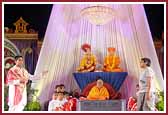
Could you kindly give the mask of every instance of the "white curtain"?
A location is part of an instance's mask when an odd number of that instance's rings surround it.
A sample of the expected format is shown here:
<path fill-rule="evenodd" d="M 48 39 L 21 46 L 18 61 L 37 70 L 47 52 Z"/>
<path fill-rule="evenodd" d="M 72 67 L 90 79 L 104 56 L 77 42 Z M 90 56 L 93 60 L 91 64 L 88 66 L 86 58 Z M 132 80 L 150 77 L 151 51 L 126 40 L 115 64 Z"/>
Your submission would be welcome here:
<path fill-rule="evenodd" d="M 105 25 L 101 26 L 97 26 L 92 24 L 88 22 L 88 20 L 80 16 L 80 10 L 91 5 L 85 4 L 82 5 L 78 4 L 65 5 L 57 4 L 53 6 L 47 29 L 45 35 L 43 44 L 38 61 L 37 66 L 35 73 L 39 73 L 44 70 L 49 70 L 49 72 L 46 79 L 39 80 L 35 83 L 33 83 L 32 87 L 39 90 L 38 96 L 41 102 L 42 103 L 50 98 L 53 92 L 55 85 L 60 84 L 65 84 L 67 92 L 76 89 L 80 89 L 76 83 L 72 74 L 79 65 L 80 60 L 83 54 L 80 48 L 83 43 L 87 43 L 91 44 L 92 51 L 96 56 L 99 62 L 99 63 L 103 63 L 103 60 L 107 53 L 107 47 L 115 47 L 118 55 L 121 59 L 121 66 L 128 74 L 127 78 L 123 84 L 120 90 L 122 94 L 123 98 L 127 98 L 132 95 L 135 95 L 135 86 L 138 82 L 139 74 L 141 70 L 139 65 L 141 57 L 147 57 L 151 59 L 152 63 L 152 67 L 154 70 L 156 75 L 156 79 L 161 89 L 163 89 L 163 79 L 159 64 L 155 50 L 153 42 L 143 5 L 115 4 L 108 4 L 108 6 L 114 9 L 115 14 L 111 22 Z"/>

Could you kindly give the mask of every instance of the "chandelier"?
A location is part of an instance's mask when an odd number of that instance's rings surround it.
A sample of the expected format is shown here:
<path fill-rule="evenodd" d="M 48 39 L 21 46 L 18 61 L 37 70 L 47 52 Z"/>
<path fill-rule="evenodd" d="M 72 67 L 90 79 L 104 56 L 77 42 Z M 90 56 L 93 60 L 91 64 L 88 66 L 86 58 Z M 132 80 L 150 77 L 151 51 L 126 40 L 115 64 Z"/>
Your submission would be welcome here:
<path fill-rule="evenodd" d="M 114 10 L 112 8 L 104 6 L 90 6 L 92 7 L 87 7 L 81 10 L 80 14 L 82 14 L 80 15 L 84 17 L 92 24 L 98 25 L 102 25 L 106 24 L 111 21 L 114 15 Z"/>

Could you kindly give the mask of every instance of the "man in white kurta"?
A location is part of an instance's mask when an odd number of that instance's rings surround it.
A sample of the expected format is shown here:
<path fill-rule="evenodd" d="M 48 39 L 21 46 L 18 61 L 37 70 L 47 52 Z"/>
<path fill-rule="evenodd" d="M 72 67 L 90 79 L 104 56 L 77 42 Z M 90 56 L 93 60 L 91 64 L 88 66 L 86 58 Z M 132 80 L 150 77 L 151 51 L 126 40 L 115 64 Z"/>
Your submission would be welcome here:
<path fill-rule="evenodd" d="M 16 65 L 11 68 L 8 72 L 7 79 L 7 83 L 9 87 L 8 96 L 8 102 L 9 110 L 7 111 L 23 111 L 23 110 L 27 103 L 27 94 L 26 85 L 29 79 L 32 80 L 37 80 L 38 78 L 29 74 L 25 68 L 23 68 L 23 57 L 21 56 L 17 56 L 16 55 L 15 60 Z M 39 77 L 43 76 L 43 74 L 41 74 L 37 77 Z"/>

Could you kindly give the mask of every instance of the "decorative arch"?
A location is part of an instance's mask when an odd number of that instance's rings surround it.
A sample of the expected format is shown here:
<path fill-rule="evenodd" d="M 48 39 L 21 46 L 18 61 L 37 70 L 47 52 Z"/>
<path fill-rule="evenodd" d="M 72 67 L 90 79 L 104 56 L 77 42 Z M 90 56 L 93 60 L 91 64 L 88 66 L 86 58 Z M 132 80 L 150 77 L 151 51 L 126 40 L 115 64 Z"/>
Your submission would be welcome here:
<path fill-rule="evenodd" d="M 7 73 L 10 68 L 15 64 L 15 58 L 13 58 L 17 55 L 20 55 L 20 51 L 19 50 L 15 45 L 16 44 L 13 44 L 10 40 L 6 39 L 4 39 L 4 72 L 5 76 L 4 77 L 6 78 Z"/>

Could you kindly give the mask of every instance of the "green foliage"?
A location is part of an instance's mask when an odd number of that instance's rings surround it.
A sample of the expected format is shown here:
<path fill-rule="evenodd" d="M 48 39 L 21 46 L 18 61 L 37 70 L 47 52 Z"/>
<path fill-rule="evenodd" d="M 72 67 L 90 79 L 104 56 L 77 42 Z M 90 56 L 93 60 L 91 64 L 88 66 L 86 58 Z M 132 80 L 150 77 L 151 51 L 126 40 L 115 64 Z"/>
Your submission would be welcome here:
<path fill-rule="evenodd" d="M 159 90 L 158 94 L 159 100 L 156 104 L 156 109 L 157 107 L 158 111 L 164 111 L 164 92 L 160 92 Z"/>
<path fill-rule="evenodd" d="M 8 107 L 9 109 L 7 101 L 8 95 L 8 86 L 5 86 L 4 89 L 4 111 L 8 111 Z"/>
<path fill-rule="evenodd" d="M 164 101 L 160 101 L 156 104 L 156 108 L 160 111 L 164 111 Z"/>
<path fill-rule="evenodd" d="M 28 101 L 26 107 L 25 105 L 24 111 L 40 111 L 41 110 L 41 106 L 39 101 L 38 100 L 36 95 L 38 91 L 39 90 L 33 89 L 31 89 L 31 84 L 30 82 L 27 86 L 27 93 Z"/>
<path fill-rule="evenodd" d="M 40 111 L 41 110 L 41 106 L 39 102 L 37 101 L 31 101 L 33 102 L 28 102 L 24 110 L 25 111 Z"/>

